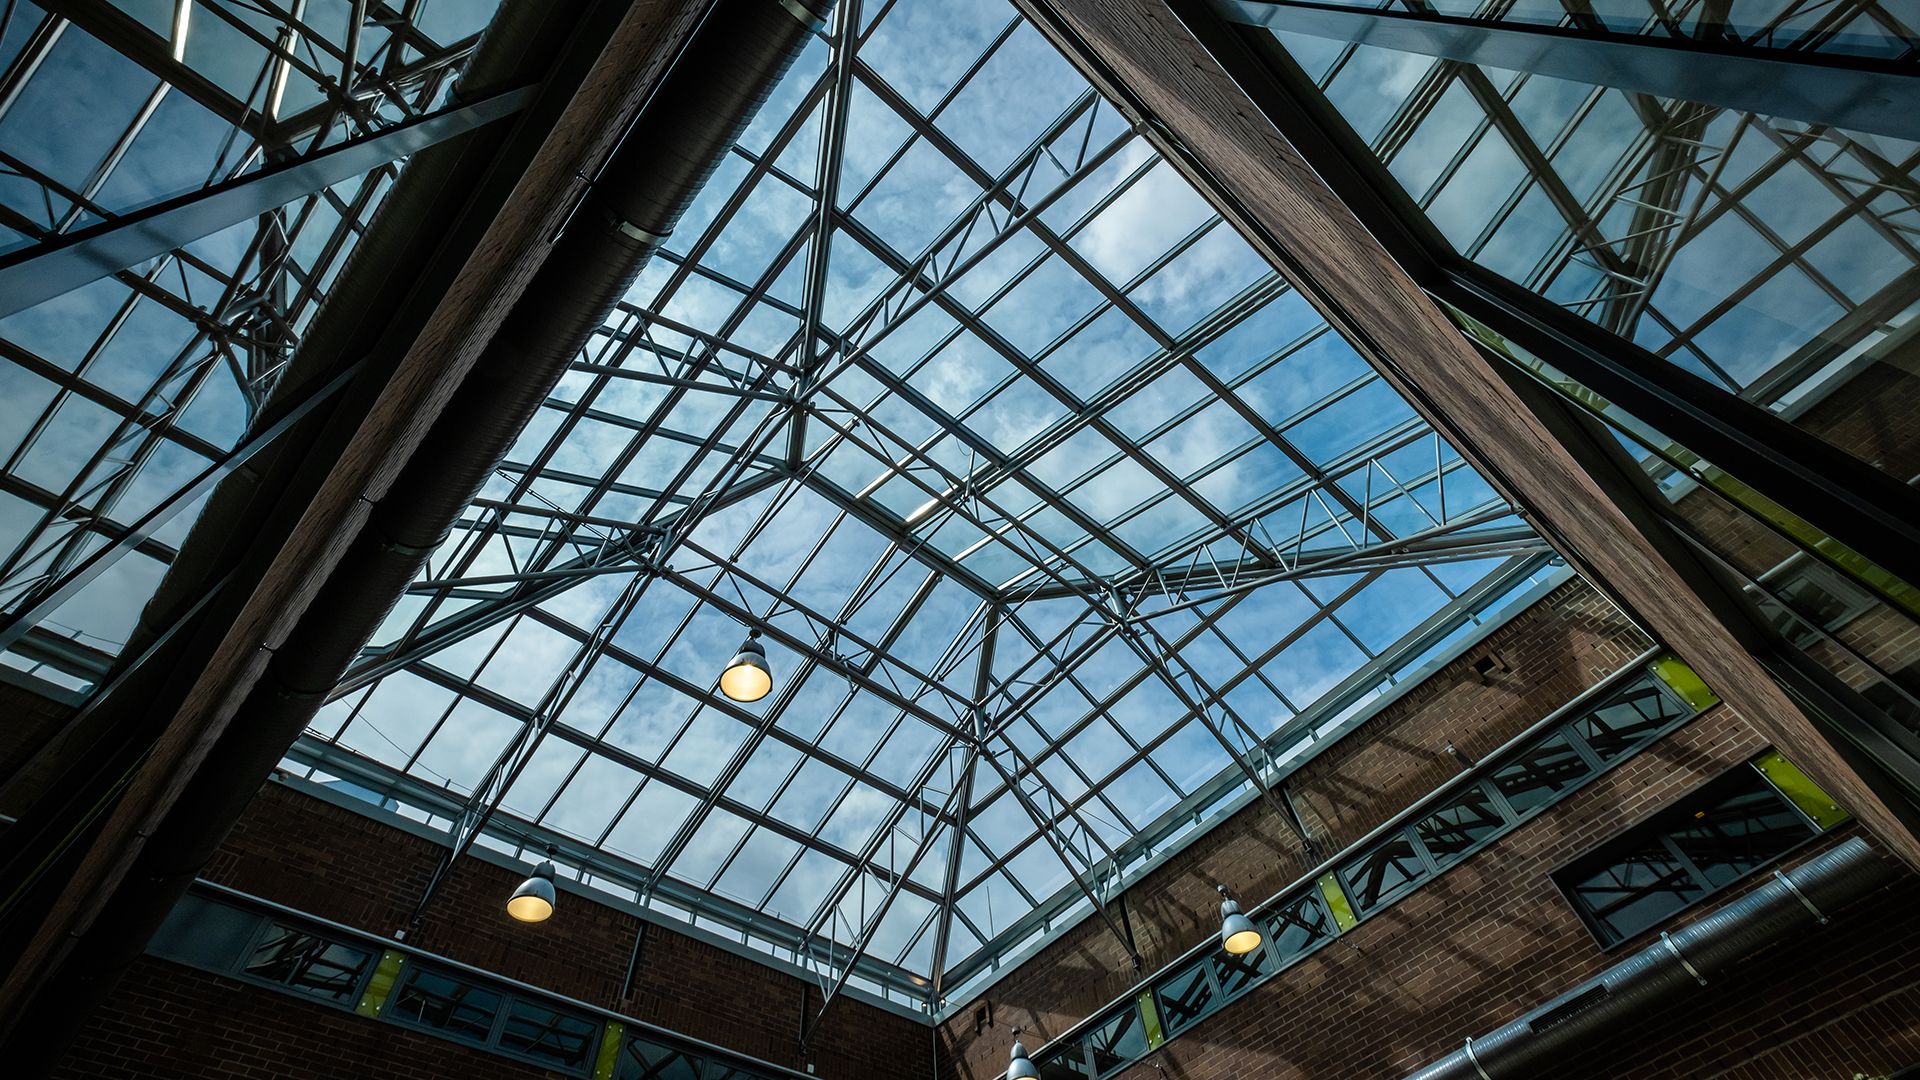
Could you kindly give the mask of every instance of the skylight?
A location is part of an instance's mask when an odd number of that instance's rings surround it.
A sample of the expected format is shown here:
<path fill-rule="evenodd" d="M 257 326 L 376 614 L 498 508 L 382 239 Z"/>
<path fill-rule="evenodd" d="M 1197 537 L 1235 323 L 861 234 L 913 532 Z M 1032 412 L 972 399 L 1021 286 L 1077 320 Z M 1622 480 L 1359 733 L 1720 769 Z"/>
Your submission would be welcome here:
<path fill-rule="evenodd" d="M 1066 917 L 1269 765 L 1424 659 L 1544 564 L 1545 548 L 1480 477 L 1004 2 L 842 2 L 660 253 L 584 353 L 294 752 L 292 760 L 446 819 L 502 789 L 492 843 L 560 845 L 560 862 L 645 903 L 826 970 L 856 951 L 862 985 L 925 1000 Z M 714 684 L 748 627 L 762 627 L 776 689 L 753 705 L 726 701 Z"/>

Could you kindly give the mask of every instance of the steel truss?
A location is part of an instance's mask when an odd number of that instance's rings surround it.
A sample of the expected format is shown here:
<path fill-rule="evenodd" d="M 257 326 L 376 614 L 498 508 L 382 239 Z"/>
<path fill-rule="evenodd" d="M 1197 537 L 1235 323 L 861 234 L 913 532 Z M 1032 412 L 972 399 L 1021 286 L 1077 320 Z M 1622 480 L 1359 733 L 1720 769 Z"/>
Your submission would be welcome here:
<path fill-rule="evenodd" d="M 0 340 L 0 358 L 52 386 L 52 393 L 0 466 L 0 489 L 37 509 L 10 551 L 0 554 L 0 611 L 39 611 L 84 560 L 97 559 L 104 543 L 170 563 L 173 546 L 152 534 L 124 544 L 152 507 L 184 502 L 195 473 L 239 466 L 230 454 L 257 420 L 304 328 L 397 174 L 400 156 L 502 114 L 490 106 L 429 117 L 479 37 L 436 43 L 413 23 L 416 6 L 354 0 L 339 26 L 308 21 L 303 3 L 183 3 L 166 36 L 103 0 L 50 0 L 23 47 L 0 76 L 0 119 L 19 107 L 26 93 L 71 95 L 60 56 L 89 36 L 153 76 L 139 106 L 81 178 L 55 174 L 13 152 L 0 151 L 0 169 L 22 183 L 0 207 L 0 223 L 35 243 L 9 253 L 5 265 L 51 280 L 47 260 L 65 260 L 85 279 L 105 272 L 123 288 L 94 321 L 76 312 L 60 315 L 63 336 L 86 339 L 77 362 L 43 355 L 17 340 Z M 228 129 L 204 167 L 201 189 L 163 204 L 143 217 L 112 194 L 146 141 L 168 136 L 161 120 L 177 93 Z M 237 93 L 200 68 L 202 38 L 257 47 L 261 62 L 249 89 Z M 250 232 L 236 260 L 194 243 L 234 224 Z M 74 415 L 111 417 L 111 429 L 90 431 L 76 458 Z M 144 389 L 128 390 L 129 351 Z M 59 461 L 57 483 L 46 483 L 48 458 Z M 118 642 L 92 635 L 96 645 L 117 650 Z M 239 414 L 213 420 L 232 401 Z"/>
<path fill-rule="evenodd" d="M 894 6 L 842 2 L 792 110 L 719 172 L 734 186 L 711 192 L 600 333 L 334 695 L 337 725 L 305 736 L 292 759 L 452 821 L 447 865 L 472 842 L 559 848 L 561 862 L 789 953 L 820 978 L 823 1012 L 850 986 L 884 990 L 928 1008 L 1024 938 L 1084 905 L 1134 951 L 1108 903 L 1120 878 L 1205 808 L 1250 783 L 1288 821 L 1268 787 L 1275 757 L 1426 652 L 1542 567 L 1547 549 L 1422 421 L 1394 422 L 1329 452 L 1303 433 L 1378 386 L 1367 373 L 1275 417 L 1245 401 L 1244 386 L 1330 333 L 1320 325 L 1225 377 L 1197 356 L 1287 289 L 1272 272 L 1257 273 L 1187 331 L 1163 330 L 1138 299 L 1142 286 L 1226 227 L 1209 216 L 1125 281 L 1110 281 L 1080 249 L 1092 221 L 1142 186 L 1160 163 L 1103 99 L 1081 92 L 1004 166 L 983 167 L 951 132 L 947 111 L 1024 27 L 1011 18 L 950 88 L 916 108 L 861 53 Z M 398 766 L 377 765 L 352 750 L 360 725 L 375 724 L 384 679 L 422 679 L 512 719 L 514 734 L 479 777 L 432 782 L 420 757 L 453 716 L 450 703 Z M 926 151 L 974 189 L 917 252 L 895 249 L 865 215 L 892 168 Z M 1047 349 L 1022 349 L 983 316 L 1051 259 L 1079 274 L 1099 296 Z M 777 692 L 749 707 L 718 694 L 719 663 L 684 665 L 707 620 L 760 628 L 778 669 Z M 1047 352 L 1110 312 L 1151 342 L 1110 387 L 1077 394 L 1048 367 Z M 1118 768 L 1082 766 L 1069 743 L 1150 685 L 1180 701 L 1179 723 L 1127 746 Z M 1414 573 L 1442 599 L 1415 626 L 1367 647 L 1343 607 L 1397 573 Z M 1291 701 L 1271 667 L 1288 646 L 1320 631 L 1351 644 L 1356 668 L 1328 697 Z M 944 408 L 918 381 L 927 359 L 967 334 L 1009 369 L 967 408 Z M 1181 474 L 1148 448 L 1220 401 L 1254 434 L 1196 472 Z M 572 836 L 546 820 L 591 761 L 619 764 L 635 779 L 596 836 Z M 523 627 L 564 638 L 567 654 L 536 701 L 490 690 L 485 677 Z M 980 404 L 1023 380 L 1062 405 L 1060 416 L 1022 446 L 1002 446 L 973 426 Z M 854 102 L 877 102 L 907 139 L 859 185 L 843 183 Z M 649 789 L 692 800 L 645 864 L 606 845 Z M 1245 506 L 1218 507 L 1193 485 L 1266 447 L 1290 469 Z M 1221 630 L 1244 605 L 1282 588 L 1312 611 L 1280 640 L 1235 643 Z M 1141 389 L 1170 374 L 1191 379 L 1202 394 L 1135 438 L 1109 414 Z M 758 267 L 728 261 L 726 241 L 764 191 L 806 206 L 767 238 Z M 1150 821 L 1132 821 L 1100 783 L 1143 762 L 1174 792 L 1175 806 Z M 1189 721 L 1221 750 L 1215 778 L 1187 789 L 1156 756 Z M 1117 516 L 1075 502 L 1096 473 L 1125 464 L 1157 493 Z M 674 702 L 661 748 L 642 756 L 610 737 L 625 709 L 665 694 Z M 722 716 L 742 726 L 720 761 L 698 777 L 667 761 L 691 731 Z M 513 812 L 506 797 L 544 746 L 573 756 L 551 792 Z M 1115 450 L 1054 485 L 1039 480 L 1034 466 L 1087 432 Z M 1115 531 L 1165 506 L 1197 523 L 1182 536 L 1134 545 Z M 879 269 L 844 317 L 833 317 L 836 268 L 857 258 Z M 909 365 L 883 360 L 923 312 L 951 322 Z M 743 897 L 727 892 L 761 832 L 783 852 Z M 1048 734 L 1028 725 L 1034 706 L 1056 690 L 1090 703 Z M 699 881 L 680 876 L 675 865 L 725 821 L 751 825 L 702 858 Z M 597 672 L 622 672 L 619 705 L 576 707 L 576 690 Z M 1256 684 L 1288 710 L 1278 727 L 1225 699 Z M 591 622 L 558 613 L 560 600 L 590 581 L 607 590 Z M 1088 675 L 1111 643 L 1132 658 L 1127 676 L 1103 690 Z M 734 786 L 753 764 L 782 755 L 793 763 L 749 798 Z M 966 904 L 1003 887 L 1018 907 L 1005 921 L 974 917 Z M 1446 588 L 1436 571 L 1475 560 L 1498 567 L 1467 588 Z M 459 641 L 489 642 L 477 666 L 454 670 L 435 657 Z M 1231 661 L 1235 674 L 1204 672 L 1181 654 L 1201 643 Z M 806 864 L 825 884 L 796 891 L 774 919 L 766 910 Z M 1021 251 L 984 300 L 959 288 Z M 784 807 L 810 784 L 822 791 L 816 812 L 798 818 Z M 989 818 L 1013 806 L 1024 835 L 1004 841 Z M 827 829 L 865 800 L 859 827 L 843 843 Z M 977 569 L 989 548 L 1019 560 L 1005 576 Z M 1022 881 L 1028 855 L 1058 866 L 1058 879 Z M 1098 181 L 1101 192 L 1065 220 L 1063 199 Z M 725 300 L 697 317 L 673 298 L 699 295 Z M 838 545 L 848 536 L 868 545 L 853 563 Z M 765 550 L 793 546 L 770 570 Z M 836 742 L 843 721 L 864 734 Z"/>

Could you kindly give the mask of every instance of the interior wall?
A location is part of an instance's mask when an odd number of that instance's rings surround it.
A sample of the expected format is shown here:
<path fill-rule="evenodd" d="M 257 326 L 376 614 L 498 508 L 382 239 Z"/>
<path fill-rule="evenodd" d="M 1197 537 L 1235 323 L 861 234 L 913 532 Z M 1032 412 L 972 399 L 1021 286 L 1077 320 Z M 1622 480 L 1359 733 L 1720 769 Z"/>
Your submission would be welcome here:
<path fill-rule="evenodd" d="M 1520 1015 L 1656 940 L 1657 929 L 1603 953 L 1547 874 L 1769 745 L 1737 712 L 1722 703 L 1654 743 L 1620 766 L 1166 1044 L 1113 1080 L 1395 1080 Z M 1711 986 L 1668 1020 L 1568 1067 L 1568 1077 L 1834 1077 L 1877 1076 L 1920 1059 L 1920 926 L 1909 913 L 1920 898 L 1920 881 L 1906 876 L 1817 933 L 1747 962 L 1742 977 Z M 1295 776 L 1313 835 L 1344 847 L 1464 767 L 1443 750 L 1448 742 L 1475 760 L 1619 667 L 1646 642 L 1577 580 L 1550 596 Z M 992 1080 L 1005 1070 L 1013 1024 L 1032 1050 L 1132 989 L 1218 928 L 1216 881 L 1229 883 L 1243 902 L 1261 902 L 1300 874 L 1277 820 L 1256 802 L 1129 890 L 1126 898 L 1145 964 L 1137 975 L 1099 920 L 1088 920 L 968 1004 L 940 1029 L 945 1080 Z M 1759 883 L 1752 878 L 1662 927 L 1670 930 L 1738 898 Z M 1790 860 L 1795 865 L 1864 830 L 1851 824 L 1821 838 Z M 1509 665 L 1480 685 L 1470 671 L 1488 649 Z M 991 1024 L 976 1032 L 976 1010 L 985 1007 Z"/>
<path fill-rule="evenodd" d="M 1652 641 L 1577 576 L 1534 603 L 1295 772 L 1285 785 L 1319 853 L 1309 858 L 1293 832 L 1264 801 L 1255 801 L 1177 853 L 1123 895 L 1146 976 L 1218 930 L 1219 885 L 1225 884 L 1244 905 L 1261 902 L 1293 882 L 1312 866 L 1398 813 L 1464 767 L 1446 748 L 1448 744 L 1475 761 L 1650 649 Z M 967 1063 L 962 1075 L 980 1080 L 1005 1067 L 1006 1038 L 979 1060 L 960 1028 L 971 1034 L 974 1010 L 988 1002 L 1001 1036 L 1012 1023 L 1036 1034 L 1026 1042 L 1032 1049 L 1126 992 L 1138 980 L 1120 943 L 1097 918 L 1087 918 L 985 993 L 945 1030 L 950 1051 Z M 1494 657 L 1493 671 L 1480 676 L 1474 665 Z"/>
<path fill-rule="evenodd" d="M 930 1029 L 917 1020 L 848 997 L 835 1004 L 805 1058 L 797 1045 L 804 980 L 657 923 L 649 924 L 631 999 L 620 996 L 639 921 L 634 914 L 564 891 L 554 916 L 540 924 L 517 923 L 505 913 L 505 901 L 525 874 L 467 856 L 443 884 L 420 927 L 408 934 L 401 948 L 433 953 L 775 1064 L 837 1080 L 882 1074 L 907 1080 L 934 1076 Z M 56 1076 L 286 1076 L 275 1063 L 291 1056 L 316 1076 L 378 1077 L 559 1075 L 428 1036 L 144 955 L 86 1030 Z M 287 907 L 389 938 L 402 929 L 443 848 L 422 836 L 276 782 L 267 783 L 201 878 Z M 440 1064 L 422 1072 L 414 1045 L 442 1052 Z M 814 987 L 810 1002 L 817 1011 L 821 993 Z M 486 1059 L 468 1074 L 467 1059 Z"/>

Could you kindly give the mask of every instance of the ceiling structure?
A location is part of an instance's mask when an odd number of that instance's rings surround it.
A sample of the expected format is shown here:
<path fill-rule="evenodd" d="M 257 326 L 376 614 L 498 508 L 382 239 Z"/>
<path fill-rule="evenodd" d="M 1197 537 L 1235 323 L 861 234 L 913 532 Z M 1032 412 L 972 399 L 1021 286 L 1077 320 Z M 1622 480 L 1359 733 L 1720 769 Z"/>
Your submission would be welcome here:
<path fill-rule="evenodd" d="M 510 848 L 556 841 L 585 879 L 798 961 L 849 972 L 857 986 L 923 1003 L 1075 913 L 1224 800 L 1463 631 L 1543 568 L 1547 549 L 1509 508 L 1010 6 L 843 2 L 640 281 L 576 364 L 288 761 L 431 815 Z M 6 602 L 17 615 L 157 506 L 173 516 L 34 626 L 17 626 L 7 662 L 84 696 L 107 668 L 198 509 L 190 482 L 226 462 L 399 165 L 397 161 L 3 321 L 9 377 Z M 350 39 L 351 9 L 185 5 L 55 5 L 58 15 L 18 2 L 5 29 L 7 151 L 9 247 L 26 246 L 433 109 L 489 13 L 484 5 L 408 4 Z M 764 627 L 777 690 L 755 706 L 728 703 L 713 687 L 746 626 Z M 337 88 L 351 46 L 353 91 Z"/>
<path fill-rule="evenodd" d="M 1005 1 L 843 0 L 285 760 L 286 767 L 512 854 L 554 844 L 569 876 L 863 989 L 926 1009 L 1100 904 L 1117 886 L 1279 766 L 1339 736 L 1344 718 L 1457 640 L 1547 568 L 1548 547 L 1430 425 Z M 1915 326 L 1913 142 L 1341 38 L 1323 5 L 1222 3 L 1208 9 L 1246 28 L 1462 256 L 1788 419 L 1905 342 Z M 84 700 L 106 673 L 199 508 L 197 479 L 239 465 L 250 421 L 401 164 L 397 159 L 0 321 L 6 461 L 0 476 L 0 660 Z M 494 5 L 436 0 L 406 4 L 16 1 L 0 24 L 0 253 L 31 248 L 168 197 L 414 121 L 436 109 Z M 1914 34 L 1882 5 L 1865 4 L 1851 24 L 1792 8 L 1740 34 L 1769 46 L 1910 61 Z M 750 626 L 763 630 L 776 688 L 748 706 L 718 695 L 719 671 Z M 1665 24 L 1636 11 L 1598 28 L 1621 35 Z M 1501 24 L 1529 21 L 1504 8 L 1450 13 Z M 1270 32 L 1312 7 L 1315 32 Z"/>
<path fill-rule="evenodd" d="M 1647 85 L 1596 84 L 1557 76 L 1555 64 L 1524 72 L 1339 38 L 1345 25 L 1292 33 L 1287 3 L 1221 4 L 1225 17 L 1270 27 L 1264 39 L 1294 62 L 1458 252 L 1716 385 L 1778 413 L 1798 415 L 1834 389 L 1835 360 L 1887 355 L 1911 336 L 1920 295 L 1920 186 L 1912 176 L 1920 151 L 1905 120 L 1862 130 L 1796 112 L 1779 116 L 1649 93 Z M 1475 27 L 1556 26 L 1618 38 L 1726 42 L 1779 53 L 1912 64 L 1920 55 L 1920 31 L 1888 4 L 1782 4 L 1717 16 L 1705 5 L 1628 5 L 1583 17 L 1555 6 L 1551 17 L 1520 7 L 1444 11 Z M 1677 52 L 1674 58 L 1711 71 L 1712 60 Z M 1660 82 L 1658 69 L 1639 82 Z"/>
<path fill-rule="evenodd" d="M 923 1003 L 1069 915 L 1276 758 L 1407 669 L 1544 566 L 1546 548 L 1477 475 L 1006 4 L 841 4 L 690 211 L 292 753 L 292 762 L 472 826 L 510 849 L 554 842 L 587 879 L 811 967 L 864 951 L 853 985 Z M 777 689 L 754 706 L 727 702 L 714 685 L 747 626 L 764 627 Z"/>
<path fill-rule="evenodd" d="M 403 162 L 395 159 L 0 320 L 0 605 L 15 614 L 44 599 L 88 560 L 156 511 L 166 515 L 139 543 L 34 625 L 7 628 L 22 666 L 72 692 L 88 691 L 120 649 L 201 507 L 198 497 L 176 498 L 195 478 L 228 462 Z M 348 5 L 244 5 L 78 0 L 41 6 L 18 0 L 0 11 L 0 255 L 48 244 L 167 198 L 256 173 L 265 164 L 300 160 L 349 138 L 380 132 L 439 107 L 493 12 L 494 3 L 377 5 L 363 23 Z"/>

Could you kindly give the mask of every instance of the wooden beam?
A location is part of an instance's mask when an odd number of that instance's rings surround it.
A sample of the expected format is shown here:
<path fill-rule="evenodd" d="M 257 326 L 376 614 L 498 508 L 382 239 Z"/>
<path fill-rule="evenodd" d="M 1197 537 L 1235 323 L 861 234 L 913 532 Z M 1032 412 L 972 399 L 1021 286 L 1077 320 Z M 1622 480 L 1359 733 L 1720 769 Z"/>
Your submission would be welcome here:
<path fill-rule="evenodd" d="M 1099 90 L 1136 112 L 1140 129 L 1253 246 L 1290 280 L 1428 420 L 1447 435 L 1570 561 L 1621 601 L 1631 615 L 1678 652 L 1744 717 L 1832 792 L 1910 865 L 1920 868 L 1920 844 L 1895 812 L 1800 710 L 1689 583 L 1698 570 L 1676 566 L 1604 491 L 1603 487 L 1466 340 L 1181 22 L 1164 0 L 1013 0 Z"/>
<path fill-rule="evenodd" d="M 0 990 L 0 1017 L 17 1017 L 40 983 L 91 925 L 263 671 L 273 649 L 284 641 L 361 526 L 369 504 L 381 498 L 546 256 L 564 216 L 666 68 L 708 5 L 702 0 L 635 0 L 522 177 L 430 317 L 246 603 L 152 751 L 138 769 L 72 878 L 67 882 Z"/>

